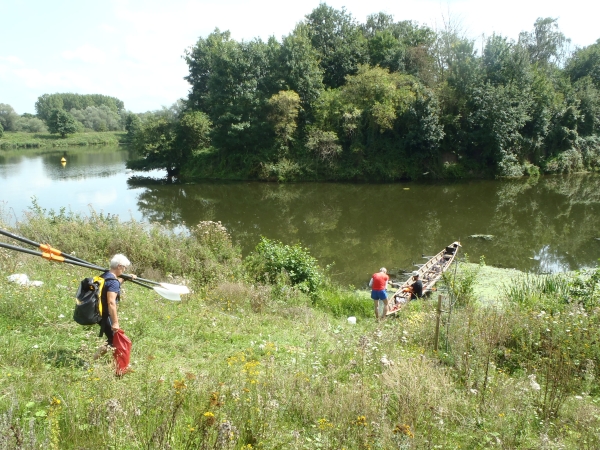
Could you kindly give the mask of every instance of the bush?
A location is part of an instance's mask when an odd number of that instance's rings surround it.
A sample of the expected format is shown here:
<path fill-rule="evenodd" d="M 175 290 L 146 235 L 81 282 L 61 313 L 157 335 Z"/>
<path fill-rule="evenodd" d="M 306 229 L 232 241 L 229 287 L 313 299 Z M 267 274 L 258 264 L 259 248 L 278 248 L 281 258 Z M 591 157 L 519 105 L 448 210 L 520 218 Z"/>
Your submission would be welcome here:
<path fill-rule="evenodd" d="M 291 246 L 262 237 L 254 252 L 247 257 L 246 264 L 250 272 L 259 282 L 274 282 L 281 281 L 283 276 L 289 278 L 289 283 L 305 293 L 315 294 L 324 281 L 324 276 L 318 265 L 317 260 L 298 244 Z"/>
<path fill-rule="evenodd" d="M 563 173 L 569 173 L 582 171 L 584 167 L 583 164 L 583 158 L 581 153 L 575 149 L 571 149 L 561 153 L 556 157 L 547 162 L 545 168 L 545 172 L 554 174 Z"/>

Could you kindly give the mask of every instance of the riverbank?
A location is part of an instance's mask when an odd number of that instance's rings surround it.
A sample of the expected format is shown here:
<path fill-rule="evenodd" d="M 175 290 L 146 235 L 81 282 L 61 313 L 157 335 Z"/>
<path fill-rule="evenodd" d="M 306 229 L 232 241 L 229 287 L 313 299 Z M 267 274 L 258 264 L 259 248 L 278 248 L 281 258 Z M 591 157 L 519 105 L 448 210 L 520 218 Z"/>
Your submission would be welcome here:
<path fill-rule="evenodd" d="M 126 135 L 126 132 L 115 132 L 111 131 L 103 132 L 92 132 L 76 133 L 65 138 L 48 133 L 5 132 L 0 139 L 0 149 L 57 147 L 78 146 L 103 145 L 117 145 L 122 143 Z"/>
<path fill-rule="evenodd" d="M 600 325 L 597 315 L 590 313 L 598 302 L 596 285 L 552 276 L 534 286 L 519 280 L 520 298 L 503 297 L 503 308 L 472 300 L 482 280 L 490 281 L 490 273 L 503 274 L 481 291 L 493 297 L 507 277 L 512 280 L 519 274 L 475 265 L 461 266 L 451 281 L 457 296 L 451 315 L 443 313 L 438 353 L 434 351 L 435 301 L 411 302 L 393 318 L 380 323 L 373 320 L 371 301 L 325 281 L 311 296 L 302 292 L 283 274 L 266 282 L 258 282 L 221 225 L 206 221 L 183 237 L 158 228 L 99 215 L 88 218 L 71 214 L 48 216 L 36 210 L 13 231 L 29 237 L 43 236 L 55 246 L 104 266 L 111 252 L 124 251 L 134 263 L 133 271 L 148 278 L 188 284 L 194 291 L 180 302 L 167 302 L 150 290 L 127 283 L 119 309 L 121 326 L 133 340 L 132 373 L 116 379 L 110 356 L 95 362 L 92 357 L 101 340 L 95 327 L 82 327 L 72 322 L 73 296 L 81 279 L 91 274 L 86 269 L 48 262 L 33 256 L 0 249 L 0 412 L 0 433 L 8 442 L 53 448 L 165 448 L 208 447 L 227 448 L 321 448 L 539 448 L 550 443 L 557 448 L 578 448 L 584 440 L 594 449 L 599 445 L 600 408 L 597 404 L 598 381 Z M 23 272 L 43 286 L 10 284 L 6 275 Z M 357 317 L 356 325 L 347 321 L 349 314 Z"/>

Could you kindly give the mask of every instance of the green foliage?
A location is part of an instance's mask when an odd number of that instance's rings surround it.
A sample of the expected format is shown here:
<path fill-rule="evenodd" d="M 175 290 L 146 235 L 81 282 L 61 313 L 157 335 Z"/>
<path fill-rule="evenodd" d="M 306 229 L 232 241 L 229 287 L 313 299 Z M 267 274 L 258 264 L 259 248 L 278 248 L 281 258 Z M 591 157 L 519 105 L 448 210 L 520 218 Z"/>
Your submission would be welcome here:
<path fill-rule="evenodd" d="M 95 264 L 105 267 L 112 256 L 117 253 L 124 253 L 133 262 L 137 275 L 148 274 L 143 278 L 163 277 L 168 275 L 187 278 L 190 283 L 200 286 L 214 284 L 241 270 L 239 250 L 233 245 L 227 230 L 219 223 L 202 222 L 191 229 L 189 236 L 184 236 L 158 225 L 149 225 L 134 221 L 122 222 L 115 216 L 102 214 L 91 210 L 89 216 L 74 213 L 62 208 L 58 211 L 42 209 L 34 200 L 26 221 L 20 224 L 16 234 L 30 237 L 42 242 L 52 242 L 52 245 L 68 253 L 75 254 Z"/>
<path fill-rule="evenodd" d="M 355 20 L 344 8 L 337 10 L 323 3 L 306 16 L 306 23 L 313 48 L 317 51 L 320 61 L 320 65 L 323 71 L 323 82 L 326 87 L 336 88 L 344 84 L 346 76 L 356 73 L 360 65 L 368 62 L 367 42 L 362 33 L 359 25 Z"/>
<path fill-rule="evenodd" d="M 143 123 L 139 131 L 136 133 L 133 145 L 141 159 L 137 160 L 131 160 L 127 162 L 127 167 L 136 170 L 144 170 L 148 171 L 154 169 L 165 168 L 169 176 L 177 175 L 179 169 L 177 165 L 173 149 L 176 136 L 175 127 L 175 123 L 167 118 L 158 115 L 146 119 Z"/>
<path fill-rule="evenodd" d="M 1 123 L 0 126 L 0 138 L 2 138 L 4 133 L 4 129 Z"/>
<path fill-rule="evenodd" d="M 459 273 L 455 268 L 444 273 L 443 276 L 444 283 L 449 291 L 451 301 L 458 306 L 472 306 L 476 300 L 475 295 L 475 284 L 481 267 L 485 265 L 485 261 L 482 256 L 478 267 L 469 264 L 468 254 L 464 254 L 464 264 Z"/>
<path fill-rule="evenodd" d="M 179 153 L 178 170 L 187 177 L 215 177 L 289 180 L 314 179 L 345 180 L 390 180 L 476 176 L 518 177 L 527 174 L 529 165 L 541 167 L 561 153 L 579 148 L 578 139 L 600 135 L 600 96 L 595 69 L 597 44 L 577 51 L 564 67 L 570 41 L 560 32 L 556 18 L 539 18 L 531 31 L 521 33 L 518 42 L 495 34 L 485 40 L 480 56 L 476 42 L 465 38 L 461 30 L 451 22 L 437 32 L 409 21 L 394 22 L 393 17 L 384 13 L 373 14 L 361 25 L 344 9 L 338 10 L 321 3 L 283 39 L 234 41 L 230 32 L 217 30 L 200 40 L 186 52 L 191 88 L 189 97 L 169 121 L 178 122 L 184 112 L 202 112 L 208 117 L 211 150 L 192 156 L 194 144 L 175 142 L 169 152 Z M 464 170 L 453 174 L 443 164 L 448 153 L 454 154 Z M 584 169 L 594 169 L 595 157 L 590 153 L 583 159 Z M 153 158 L 148 159 L 149 166 L 155 167 Z M 161 140 L 165 133 L 157 133 L 155 137 Z"/>
<path fill-rule="evenodd" d="M 575 149 L 570 149 L 547 161 L 544 167 L 544 171 L 547 173 L 568 173 L 579 172 L 583 170 L 583 158 L 581 153 Z"/>
<path fill-rule="evenodd" d="M 297 127 L 297 121 L 300 104 L 300 97 L 295 91 L 281 91 L 275 94 L 267 101 L 270 108 L 269 119 L 273 125 L 275 133 L 279 141 L 283 152 L 287 151 L 292 140 Z"/>
<path fill-rule="evenodd" d="M 600 90 L 600 39 L 595 43 L 586 47 L 578 49 L 575 51 L 569 60 L 566 67 L 566 72 L 574 82 L 586 77 L 590 77 L 596 88 Z"/>
<path fill-rule="evenodd" d="M 17 124 L 19 120 L 19 116 L 10 105 L 6 104 L 0 103 L 0 126 L 2 126 L 5 131 L 18 131 Z"/>
<path fill-rule="evenodd" d="M 308 250 L 303 248 L 298 244 L 291 246 L 262 237 L 252 254 L 247 258 L 246 262 L 249 272 L 258 280 L 264 282 L 273 282 L 283 276 L 289 278 L 290 284 L 307 293 L 316 294 L 324 279 L 324 275 L 319 267 L 316 259 L 309 254 Z"/>
<path fill-rule="evenodd" d="M 120 100 L 116 98 L 98 94 L 85 94 L 87 95 L 68 93 L 57 93 L 55 94 L 45 94 L 39 97 L 35 105 L 35 107 L 38 117 L 44 121 L 48 120 L 53 109 L 62 109 L 69 112 L 73 109 L 80 110 L 84 110 L 88 107 L 95 107 L 106 106 L 112 111 L 117 113 L 124 109 L 124 103 Z"/>
<path fill-rule="evenodd" d="M 69 134 L 73 134 L 80 130 L 76 120 L 72 115 L 65 111 L 61 109 L 55 109 L 50 112 L 47 121 L 47 125 L 50 133 L 55 134 L 59 134 L 61 138 L 65 138 Z"/>
<path fill-rule="evenodd" d="M 98 131 L 115 131 L 122 130 L 121 119 L 118 113 L 106 105 L 102 105 L 98 106 L 89 106 L 84 109 L 77 109 L 73 108 L 69 111 L 71 115 L 87 129 Z"/>
<path fill-rule="evenodd" d="M 0 142 L 0 148 L 4 149 L 11 148 L 35 148 L 58 147 L 101 145 L 117 145 L 123 141 L 124 133 L 108 132 L 94 132 L 76 133 L 65 138 L 56 135 L 52 135 L 47 132 L 34 133 L 24 132 L 19 132 L 5 133 Z"/>
<path fill-rule="evenodd" d="M 153 279 L 189 283 L 194 290 L 181 302 L 164 302 L 151 291 L 126 282 L 119 307 L 121 324 L 132 341 L 132 370 L 123 378 L 115 378 L 112 357 L 94 361 L 95 347 L 101 343 L 96 331 L 72 323 L 73 295 L 81 278 L 90 274 L 88 269 L 49 262 L 33 256 L 0 249 L 0 273 L 26 273 L 44 286 L 20 286 L 0 276 L 0 381 L 4 394 L 0 398 L 0 434 L 5 448 L 271 448 L 551 448 L 598 448 L 600 444 L 599 367 L 600 319 L 597 314 L 598 270 L 581 273 L 566 281 L 570 302 L 564 302 L 564 283 L 556 279 L 523 283 L 521 295 L 530 301 L 466 305 L 458 309 L 443 305 L 439 351 L 433 352 L 433 333 L 437 316 L 435 301 L 411 302 L 385 323 L 373 322 L 369 296 L 322 283 L 312 309 L 309 297 L 290 286 L 289 276 L 279 271 L 277 285 L 244 282 L 239 256 L 222 225 L 212 222 L 201 223 L 187 237 L 166 230 L 93 214 L 87 218 L 62 211 L 45 213 L 34 204 L 31 214 L 14 231 L 103 265 L 115 251 L 125 251 L 134 264 L 133 271 Z M 346 322 L 348 314 L 358 318 L 354 326 Z"/>
<path fill-rule="evenodd" d="M 127 141 L 131 143 L 134 139 L 137 132 L 138 133 L 141 128 L 141 120 L 139 116 L 133 113 L 125 113 L 125 120 L 124 127 L 127 134 Z"/>

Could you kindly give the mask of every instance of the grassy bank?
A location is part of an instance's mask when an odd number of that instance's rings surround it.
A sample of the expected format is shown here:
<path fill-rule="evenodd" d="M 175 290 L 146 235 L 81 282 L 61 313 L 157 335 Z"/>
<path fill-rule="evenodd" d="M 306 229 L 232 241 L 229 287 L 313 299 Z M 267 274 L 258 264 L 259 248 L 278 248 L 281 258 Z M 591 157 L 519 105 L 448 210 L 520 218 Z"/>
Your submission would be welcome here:
<path fill-rule="evenodd" d="M 63 147 L 70 146 L 109 145 L 116 145 L 123 141 L 126 133 L 122 132 L 108 132 L 94 132 L 76 133 L 65 138 L 47 133 L 6 132 L 0 139 L 0 149 L 21 148 Z"/>
<path fill-rule="evenodd" d="M 15 231 L 103 265 L 113 252 L 125 252 L 134 263 L 134 271 L 146 277 L 189 284 L 194 292 L 181 302 L 167 302 L 150 290 L 126 283 L 120 309 L 121 325 L 133 340 L 132 373 L 116 379 L 110 358 L 93 361 L 98 329 L 79 326 L 71 320 L 74 292 L 87 271 L 0 249 L 0 412 L 0 433 L 6 448 L 116 449 L 167 448 L 269 449 L 512 448 L 598 448 L 600 424 L 597 341 L 600 337 L 596 308 L 598 292 L 596 272 L 574 278 L 521 276 L 486 287 L 495 302 L 479 302 L 477 286 L 486 268 L 473 265 L 461 267 L 455 277 L 446 279 L 444 311 L 439 353 L 432 351 L 436 312 L 433 300 L 411 302 L 394 318 L 377 324 L 372 317 L 370 300 L 324 280 L 315 292 L 305 292 L 284 275 L 260 281 L 251 268 L 261 266 L 257 252 L 248 266 L 221 225 L 205 221 L 185 237 L 162 229 L 100 216 L 80 217 L 34 211 Z M 8 283 L 6 275 L 25 272 L 31 279 L 43 281 L 41 288 Z M 357 325 L 348 324 L 347 315 L 357 315 Z"/>

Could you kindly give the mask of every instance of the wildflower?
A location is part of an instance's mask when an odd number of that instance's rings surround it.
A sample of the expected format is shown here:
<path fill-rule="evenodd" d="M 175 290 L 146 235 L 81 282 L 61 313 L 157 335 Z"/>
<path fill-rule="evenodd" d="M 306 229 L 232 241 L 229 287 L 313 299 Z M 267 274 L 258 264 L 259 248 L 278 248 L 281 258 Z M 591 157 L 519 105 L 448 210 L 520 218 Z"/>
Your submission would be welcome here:
<path fill-rule="evenodd" d="M 178 391 L 185 389 L 187 387 L 184 381 L 185 380 L 175 380 L 173 384 L 174 389 Z"/>
<path fill-rule="evenodd" d="M 206 411 L 203 415 L 205 419 L 207 424 L 210 426 L 214 424 L 216 420 L 215 417 L 214 413 L 213 413 L 209 411 L 207 413 Z"/>
<path fill-rule="evenodd" d="M 405 424 L 399 425 L 401 424 L 397 424 L 393 431 L 396 434 L 402 434 L 409 437 L 409 438 L 413 438 L 415 436 L 414 435 L 411 430 L 409 425 Z"/>
<path fill-rule="evenodd" d="M 213 392 L 210 397 L 210 401 L 209 402 L 210 406 L 216 406 L 218 407 L 222 405 L 222 404 L 219 400 L 219 392 Z"/>
<path fill-rule="evenodd" d="M 333 424 L 330 422 L 325 418 L 322 418 L 318 420 L 318 428 L 321 430 L 325 430 L 333 428 Z"/>
<path fill-rule="evenodd" d="M 532 374 L 528 376 L 528 377 L 530 381 L 531 390 L 538 391 L 542 388 L 540 386 L 536 381 L 536 375 L 534 374 Z"/>
<path fill-rule="evenodd" d="M 359 426 L 365 426 L 367 425 L 366 418 L 363 414 L 362 416 L 358 416 L 356 420 L 354 421 L 354 425 Z"/>

